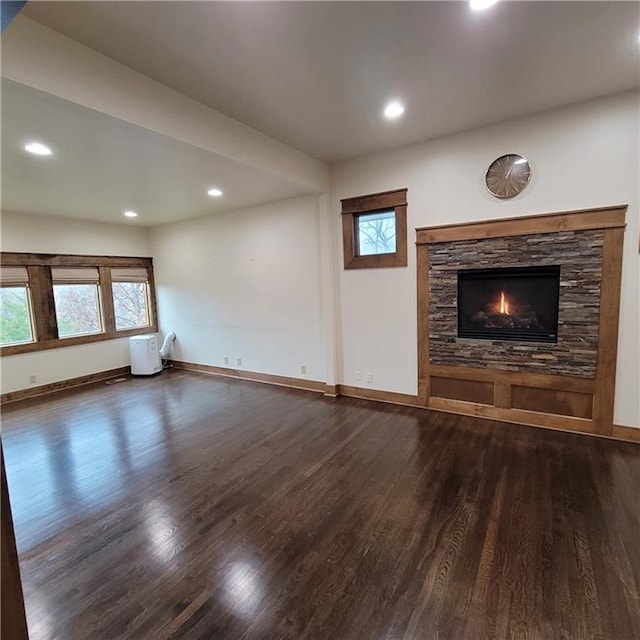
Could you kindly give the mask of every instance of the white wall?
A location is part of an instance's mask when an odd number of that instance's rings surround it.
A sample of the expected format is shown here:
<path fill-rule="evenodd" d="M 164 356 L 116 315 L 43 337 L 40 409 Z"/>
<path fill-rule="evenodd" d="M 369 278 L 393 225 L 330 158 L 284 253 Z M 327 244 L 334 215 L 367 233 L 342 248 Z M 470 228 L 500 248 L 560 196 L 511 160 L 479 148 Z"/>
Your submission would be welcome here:
<path fill-rule="evenodd" d="M 398 188 L 408 187 L 409 264 L 407 268 L 345 271 L 340 264 L 338 282 L 340 290 L 341 380 L 346 384 L 367 385 L 354 379 L 354 371 L 373 372 L 372 388 L 408 393 L 417 393 L 416 265 L 414 248 L 416 227 L 429 226 L 629 203 L 623 262 L 622 298 L 614 422 L 628 426 L 640 426 L 639 325 L 639 178 L 640 174 L 639 93 L 628 93 L 341 163 L 332 167 L 331 184 L 335 243 L 341 242 L 340 199 Z M 484 186 L 484 172 L 493 159 L 511 151 L 527 156 L 532 166 L 532 180 L 525 192 L 513 200 L 501 201 L 492 197 Z"/>
<path fill-rule="evenodd" d="M 47 216 L 39 216 L 14 212 L 3 212 L 0 221 L 0 244 L 3 251 L 125 256 L 150 256 L 149 235 L 146 228 L 116 224 L 101 224 Z M 129 365 L 128 340 L 124 338 L 92 344 L 73 346 L 12 356 L 3 356 L 1 364 L 1 392 L 5 393 L 34 386 L 43 385 Z M 38 381 L 33 385 L 29 384 L 30 375 L 36 375 Z"/>
<path fill-rule="evenodd" d="M 231 356 L 230 368 L 317 380 L 326 380 L 323 331 L 320 241 L 319 236 L 320 216 L 319 197 L 309 196 L 215 215 L 182 223 L 151 228 L 151 248 L 153 254 L 161 332 L 176 331 L 177 337 L 172 356 L 177 360 L 224 367 L 224 355 Z M 301 364 L 307 365 L 307 376 L 301 375 Z M 236 365 L 235 357 L 242 358 L 242 365 Z"/>
<path fill-rule="evenodd" d="M 94 255 L 104 255 L 134 257 L 147 257 L 151 256 L 148 229 L 137 225 L 99 223 L 59 217 L 3 211 L 0 217 L 0 243 L 2 251 Z"/>

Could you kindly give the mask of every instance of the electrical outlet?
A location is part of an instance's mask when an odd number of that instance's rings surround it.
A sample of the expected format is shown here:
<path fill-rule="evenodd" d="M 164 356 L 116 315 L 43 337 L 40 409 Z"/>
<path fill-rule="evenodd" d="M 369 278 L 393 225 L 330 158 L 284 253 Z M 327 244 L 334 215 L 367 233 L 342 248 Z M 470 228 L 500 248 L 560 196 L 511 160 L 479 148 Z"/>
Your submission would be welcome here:
<path fill-rule="evenodd" d="M 354 377 L 356 382 L 361 380 L 361 375 L 360 371 L 355 371 Z"/>
<path fill-rule="evenodd" d="M 223 360 L 224 365 L 229 365 L 229 356 L 225 356 L 224 355 Z"/>
<path fill-rule="evenodd" d="M 368 383 L 372 383 L 373 381 L 373 374 L 369 372 L 366 375 L 366 382 Z"/>
<path fill-rule="evenodd" d="M 242 358 L 240 357 L 236 357 L 236 364 L 237 366 L 241 366 L 242 364 Z"/>
<path fill-rule="evenodd" d="M 300 367 L 301 374 L 306 374 L 307 372 L 307 366 L 304 364 L 303 363 Z"/>
<path fill-rule="evenodd" d="M 28 379 L 30 384 L 33 384 L 37 383 L 37 376 L 35 375 L 29 375 Z"/>

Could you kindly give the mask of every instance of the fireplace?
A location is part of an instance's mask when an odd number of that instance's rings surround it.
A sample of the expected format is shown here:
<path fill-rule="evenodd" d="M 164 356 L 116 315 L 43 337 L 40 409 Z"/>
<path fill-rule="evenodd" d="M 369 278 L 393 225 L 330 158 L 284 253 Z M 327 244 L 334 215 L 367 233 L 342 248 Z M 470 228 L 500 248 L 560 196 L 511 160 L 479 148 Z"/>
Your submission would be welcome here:
<path fill-rule="evenodd" d="M 418 398 L 430 409 L 550 428 L 617 437 L 625 437 L 613 421 L 621 275 L 626 206 L 613 207 L 417 229 L 418 373 Z"/>
<path fill-rule="evenodd" d="M 498 340 L 509 340 L 557 343 L 560 266 L 529 267 L 462 270 L 458 271 L 458 337 Z"/>

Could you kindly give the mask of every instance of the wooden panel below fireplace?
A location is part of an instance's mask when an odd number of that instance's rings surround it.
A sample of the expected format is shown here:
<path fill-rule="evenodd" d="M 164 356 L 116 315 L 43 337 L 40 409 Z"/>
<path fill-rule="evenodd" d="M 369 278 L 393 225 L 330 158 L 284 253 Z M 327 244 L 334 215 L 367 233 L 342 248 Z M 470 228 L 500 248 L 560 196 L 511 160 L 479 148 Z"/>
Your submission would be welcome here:
<path fill-rule="evenodd" d="M 541 389 L 532 387 L 513 385 L 511 389 L 511 408 L 521 409 L 588 419 L 593 417 L 593 395 L 591 394 L 549 389 Z"/>
<path fill-rule="evenodd" d="M 538 425 L 542 426 L 590 432 L 597 432 L 593 427 L 593 403 L 595 388 L 595 380 L 538 374 L 524 374 L 495 370 L 431 365 L 429 380 L 429 406 L 441 410 Z"/>
<path fill-rule="evenodd" d="M 467 380 L 435 376 L 431 376 L 430 380 L 431 386 L 431 395 L 437 397 L 453 400 L 458 400 L 488 405 L 494 405 L 494 387 L 493 383 L 473 380 Z"/>

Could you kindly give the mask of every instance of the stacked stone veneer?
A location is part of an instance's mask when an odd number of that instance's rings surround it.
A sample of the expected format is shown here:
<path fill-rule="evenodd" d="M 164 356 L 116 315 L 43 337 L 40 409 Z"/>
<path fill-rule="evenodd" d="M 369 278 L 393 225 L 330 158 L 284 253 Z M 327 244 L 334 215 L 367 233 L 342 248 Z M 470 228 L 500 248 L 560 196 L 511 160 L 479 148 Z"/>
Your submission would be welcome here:
<path fill-rule="evenodd" d="M 599 320 L 599 306 L 604 234 L 602 230 L 586 230 L 437 243 L 429 244 L 429 359 L 432 364 L 497 369 L 594 378 L 596 372 Z M 482 340 L 457 337 L 457 273 L 458 269 L 539 266 L 541 265 L 560 265 L 559 323 L 557 344 L 515 341 Z"/>

